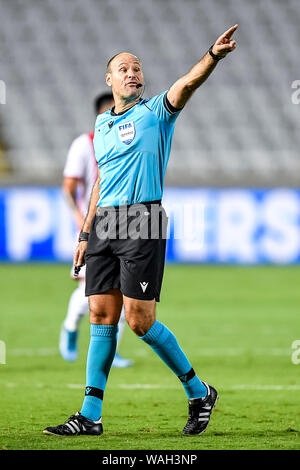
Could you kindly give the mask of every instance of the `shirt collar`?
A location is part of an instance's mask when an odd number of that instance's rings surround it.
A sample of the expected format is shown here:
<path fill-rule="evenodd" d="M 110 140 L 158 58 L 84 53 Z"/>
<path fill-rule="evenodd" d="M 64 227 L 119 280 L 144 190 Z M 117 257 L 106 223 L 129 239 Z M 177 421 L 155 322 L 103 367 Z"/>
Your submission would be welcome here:
<path fill-rule="evenodd" d="M 122 112 L 118 113 L 115 113 L 114 108 L 115 110 L 115 106 L 112 107 L 110 111 L 110 114 L 113 116 L 120 116 L 124 114 L 130 110 L 135 106 L 141 102 L 142 100 L 142 98 L 140 98 L 139 101 L 132 106 L 126 110 Z"/>

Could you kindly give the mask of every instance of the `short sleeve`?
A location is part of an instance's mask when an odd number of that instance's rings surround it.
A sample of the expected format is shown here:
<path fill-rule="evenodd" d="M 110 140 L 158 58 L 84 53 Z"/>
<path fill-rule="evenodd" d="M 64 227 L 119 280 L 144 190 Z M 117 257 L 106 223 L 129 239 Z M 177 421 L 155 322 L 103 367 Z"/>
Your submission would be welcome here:
<path fill-rule="evenodd" d="M 83 179 L 85 175 L 86 157 L 87 153 L 88 137 L 86 134 L 82 134 L 82 135 L 75 139 L 72 143 L 68 153 L 66 162 L 63 173 L 65 177 L 69 177 L 74 178 Z"/>
<path fill-rule="evenodd" d="M 158 119 L 163 121 L 170 122 L 175 121 L 179 115 L 182 109 L 177 109 L 172 106 L 168 101 L 167 97 L 168 89 L 162 93 L 147 100 L 145 100 L 145 105 L 150 109 L 157 115 Z"/>

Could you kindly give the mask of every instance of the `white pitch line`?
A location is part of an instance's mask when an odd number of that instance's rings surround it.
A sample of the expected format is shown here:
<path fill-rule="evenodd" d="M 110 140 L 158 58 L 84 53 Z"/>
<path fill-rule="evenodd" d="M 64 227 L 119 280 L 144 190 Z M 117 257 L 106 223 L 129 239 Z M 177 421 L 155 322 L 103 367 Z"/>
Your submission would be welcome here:
<path fill-rule="evenodd" d="M 179 387 L 174 386 L 155 384 L 118 384 L 117 387 L 119 388 L 132 390 L 133 389 L 175 389 Z M 67 384 L 66 387 L 72 389 L 83 389 L 85 388 L 85 384 Z"/>
<path fill-rule="evenodd" d="M 233 391 L 300 391 L 300 384 L 286 385 L 274 385 L 252 384 L 238 384 L 230 386 L 220 387 L 220 392 Z M 180 387 L 175 385 L 147 384 L 118 384 L 115 386 L 110 386 L 110 388 L 118 388 L 130 390 L 149 389 L 160 389 L 164 390 L 171 389 L 180 389 Z M 61 384 L 57 385 L 51 384 L 51 388 L 63 388 L 76 389 L 85 390 L 85 384 Z M 0 384 L 8 388 L 12 388 L 19 387 L 20 389 L 20 384 L 15 383 L 11 382 L 0 381 Z M 30 388 L 48 388 L 48 385 L 39 383 L 34 384 L 30 384 Z M 24 384 L 21 386 L 24 387 Z"/>
<path fill-rule="evenodd" d="M 203 356 L 219 357 L 222 356 L 241 356 L 245 355 L 264 356 L 287 356 L 291 355 L 291 350 L 287 348 L 224 348 L 220 349 L 212 348 L 204 348 L 195 350 L 194 358 L 195 357 L 199 358 Z M 7 349 L 7 357 L 11 356 L 18 357 L 24 356 L 28 357 L 43 356 L 52 356 L 59 355 L 59 351 L 58 348 L 14 348 L 10 349 Z M 132 357 L 143 357 L 148 355 L 147 349 L 143 350 L 132 351 Z"/>
<path fill-rule="evenodd" d="M 72 389 L 83 389 L 85 388 L 85 384 L 67 384 L 66 387 Z"/>
<path fill-rule="evenodd" d="M 221 387 L 220 391 L 234 391 L 238 390 L 243 391 L 243 390 L 247 391 L 254 390 L 262 391 L 266 390 L 279 391 L 291 391 L 295 390 L 296 391 L 300 390 L 300 385 L 256 385 L 250 384 L 248 385 L 236 385 L 225 387 Z M 154 384 L 119 384 L 118 387 L 131 390 L 138 389 L 177 389 L 177 386 L 173 386 Z"/>
<path fill-rule="evenodd" d="M 300 390 L 300 385 L 261 385 L 250 384 L 246 385 L 235 385 L 229 388 L 231 390 L 261 390 L 259 391 L 270 390 L 277 391 L 277 390 L 281 391 L 282 390 L 287 391 L 291 391 L 295 390 L 296 391 Z M 227 388 L 223 389 L 227 391 Z"/>
<path fill-rule="evenodd" d="M 59 354 L 59 352 L 58 348 L 13 348 L 11 349 L 7 349 L 7 356 L 14 356 L 18 357 L 23 356 L 29 357 L 42 356 L 52 356 L 58 354 Z"/>
<path fill-rule="evenodd" d="M 286 348 L 252 348 L 254 349 L 248 348 L 231 348 L 217 349 L 207 348 L 203 349 L 197 350 L 197 356 L 239 356 L 247 354 L 258 356 L 283 356 L 291 354 L 291 350 Z"/>

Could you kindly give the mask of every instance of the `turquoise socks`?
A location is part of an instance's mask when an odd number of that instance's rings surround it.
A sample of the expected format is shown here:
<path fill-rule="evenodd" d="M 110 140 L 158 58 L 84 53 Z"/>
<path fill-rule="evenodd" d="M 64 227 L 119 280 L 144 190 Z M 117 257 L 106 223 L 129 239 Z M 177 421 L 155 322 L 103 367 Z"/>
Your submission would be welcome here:
<path fill-rule="evenodd" d="M 96 325 L 92 324 L 90 329 L 91 333 L 90 343 L 87 360 L 86 385 L 85 397 L 81 411 L 81 415 L 96 422 L 101 417 L 103 396 L 112 362 L 115 354 L 117 341 L 117 335 L 118 327 L 111 325 Z M 207 393 L 206 387 L 196 375 L 190 363 L 178 343 L 173 333 L 163 324 L 156 320 L 150 329 L 141 339 L 151 347 L 165 363 L 178 377 L 182 383 L 188 398 L 196 398 L 205 397 Z"/>
<path fill-rule="evenodd" d="M 178 377 L 182 383 L 188 397 L 189 398 L 196 398 L 205 397 L 207 393 L 206 387 L 196 375 L 191 365 L 186 356 L 180 347 L 173 333 L 163 324 L 156 320 L 152 326 L 148 331 L 141 339 L 149 345 L 165 363 Z"/>
<path fill-rule="evenodd" d="M 85 396 L 81 412 L 83 416 L 94 421 L 99 420 L 102 412 L 102 404 L 104 392 L 108 376 L 115 353 L 116 349 L 118 326 L 108 325 L 99 325 L 91 324 L 90 331 L 91 336 L 87 360 L 86 379 L 86 387 Z"/>

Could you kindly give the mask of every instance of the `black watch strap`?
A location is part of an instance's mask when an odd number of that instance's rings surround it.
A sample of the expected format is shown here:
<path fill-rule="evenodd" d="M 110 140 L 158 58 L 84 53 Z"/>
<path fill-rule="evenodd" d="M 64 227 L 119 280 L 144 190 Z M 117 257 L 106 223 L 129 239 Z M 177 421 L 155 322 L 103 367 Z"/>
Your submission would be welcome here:
<path fill-rule="evenodd" d="M 209 51 L 208 51 L 210 55 L 214 60 L 218 61 L 224 58 L 226 56 L 218 56 L 212 52 L 212 47 L 213 49 L 214 43 L 209 49 Z"/>
<path fill-rule="evenodd" d="M 88 241 L 89 237 L 89 233 L 87 232 L 80 232 L 78 240 L 79 242 L 84 241 Z"/>

